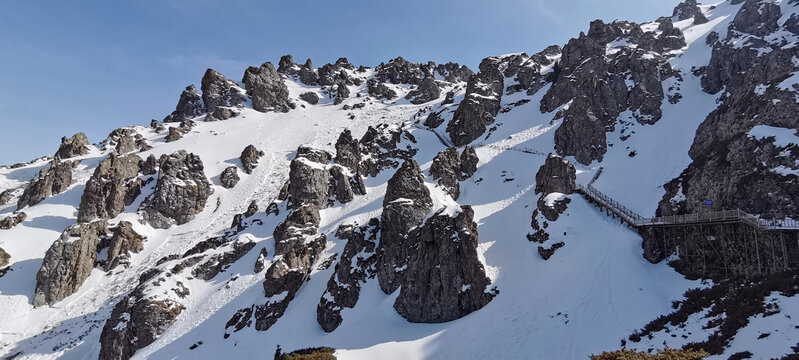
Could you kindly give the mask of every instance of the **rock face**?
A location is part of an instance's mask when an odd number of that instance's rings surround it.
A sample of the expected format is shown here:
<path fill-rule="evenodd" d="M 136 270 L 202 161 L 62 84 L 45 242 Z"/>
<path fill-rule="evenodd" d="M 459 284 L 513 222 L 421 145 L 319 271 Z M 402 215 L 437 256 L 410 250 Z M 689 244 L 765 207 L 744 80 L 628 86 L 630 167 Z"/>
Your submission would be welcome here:
<path fill-rule="evenodd" d="M 335 163 L 343 166 L 354 172 L 359 172 L 361 160 L 362 158 L 360 146 L 358 141 L 352 137 L 351 131 L 348 128 L 341 133 L 335 145 L 336 153 L 335 160 L 334 158 Z"/>
<path fill-rule="evenodd" d="M 459 182 L 466 179 L 474 174 L 479 160 L 473 147 L 467 146 L 459 156 L 457 148 L 452 147 L 438 153 L 431 164 L 430 172 L 434 180 L 437 180 L 439 185 L 444 188 L 447 193 L 451 195 L 454 200 L 458 199 L 460 193 Z"/>
<path fill-rule="evenodd" d="M 207 69 L 201 81 L 202 99 L 205 106 L 205 112 L 212 113 L 219 107 L 234 107 L 246 101 L 246 96 L 236 82 L 227 79 L 220 73 L 212 69 Z"/>
<path fill-rule="evenodd" d="M 248 174 L 251 174 L 258 164 L 259 159 L 264 155 L 263 151 L 259 150 L 252 145 L 248 145 L 242 152 L 239 159 L 242 163 L 243 167 L 243 171 Z"/>
<path fill-rule="evenodd" d="M 483 60 L 480 65 L 480 72 L 470 78 L 468 83 L 465 97 L 454 114 L 446 130 L 453 142 L 457 146 L 465 145 L 475 140 L 485 132 L 488 126 L 494 122 L 494 118 L 500 109 L 500 104 L 504 87 L 504 77 L 499 68 L 499 59 L 491 57 Z"/>
<path fill-rule="evenodd" d="M 110 219 L 115 217 L 123 211 L 124 207 L 131 204 L 141 191 L 142 183 L 137 177 L 140 169 L 139 164 L 142 160 L 139 156 L 133 154 L 121 157 L 111 154 L 109 158 L 100 163 L 92 176 L 87 182 L 79 207 L 78 216 L 78 222 L 87 222 L 97 218 L 104 219 Z"/>
<path fill-rule="evenodd" d="M 272 110 L 286 112 L 295 106 L 288 100 L 289 92 L 281 76 L 277 72 L 271 63 L 267 62 L 258 67 L 250 67 L 246 70 L 242 81 L 245 85 L 247 92 L 252 98 L 253 108 L 258 111 L 264 112 Z"/>
<path fill-rule="evenodd" d="M 197 91 L 194 85 L 188 85 L 181 94 L 177 105 L 174 111 L 163 119 L 163 122 L 181 122 L 186 120 L 195 118 L 202 115 L 206 112 L 202 96 Z"/>
<path fill-rule="evenodd" d="M 108 250 L 108 256 L 106 264 L 106 270 L 110 270 L 121 264 L 126 262 L 129 257 L 130 253 L 137 253 L 143 249 L 143 237 L 134 231 L 130 222 L 125 221 L 121 221 L 118 226 L 112 229 L 113 236 L 111 237 Z"/>
<path fill-rule="evenodd" d="M 576 188 L 576 169 L 569 161 L 559 156 L 550 154 L 547 158 L 543 166 L 541 166 L 536 174 L 536 182 L 535 193 L 541 193 L 546 194 L 555 193 L 572 194 Z"/>
<path fill-rule="evenodd" d="M 388 63 L 384 63 L 377 66 L 374 78 L 381 83 L 404 84 L 412 84 L 419 85 L 426 74 L 431 75 L 433 70 L 430 64 L 422 64 L 410 62 L 401 57 L 397 57 L 388 61 Z"/>
<path fill-rule="evenodd" d="M 485 274 L 484 268 L 477 255 L 478 234 L 471 207 L 464 206 L 455 218 L 443 213 L 434 216 L 427 221 L 424 226 L 416 228 L 408 234 L 409 258 L 401 283 L 400 293 L 393 306 L 399 314 L 411 322 L 430 323 L 439 323 L 458 319 L 485 306 L 495 296 L 495 292 L 489 290 L 490 281 Z"/>
<path fill-rule="evenodd" d="M 0 230 L 7 230 L 12 228 L 25 220 L 27 217 L 26 213 L 20 212 L 13 215 L 0 219 Z"/>
<path fill-rule="evenodd" d="M 307 237 L 316 234 L 320 221 L 319 208 L 312 204 L 304 204 L 291 212 L 284 221 L 277 226 L 273 232 L 273 236 L 275 240 L 275 255 L 281 255 L 300 244 L 304 243 Z"/>
<path fill-rule="evenodd" d="M 229 166 L 221 173 L 220 178 L 221 183 L 223 187 L 229 189 L 234 187 L 238 183 L 240 179 L 238 175 L 238 168 L 235 166 Z"/>
<path fill-rule="evenodd" d="M 77 156 L 87 154 L 89 150 L 88 147 L 89 143 L 87 137 L 82 133 L 77 133 L 70 138 L 62 137 L 60 146 L 55 155 L 56 158 L 61 159 L 68 159 Z"/>
<path fill-rule="evenodd" d="M 332 332 L 342 323 L 341 311 L 345 308 L 354 308 L 359 298 L 361 286 L 366 282 L 367 278 L 373 278 L 376 274 L 376 243 L 380 228 L 380 221 L 373 217 L 366 226 L 344 225 L 340 226 L 336 234 L 338 238 L 348 240 L 337 264 L 335 270 L 327 284 L 327 288 L 321 299 L 317 309 L 317 321 L 325 332 Z"/>
<path fill-rule="evenodd" d="M 267 330 L 281 317 L 296 294 L 309 275 L 319 255 L 324 249 L 326 245 L 326 237 L 323 235 L 306 244 L 298 244 L 290 249 L 278 260 L 273 263 L 266 272 L 263 285 L 265 295 L 268 299 L 264 305 L 257 306 L 255 310 L 255 329 L 262 331 Z"/>
<path fill-rule="evenodd" d="M 433 207 L 429 189 L 424 185 L 424 177 L 418 165 L 412 158 L 405 161 L 388 182 L 386 193 L 383 200 L 383 210 L 381 224 L 381 234 L 378 251 L 381 257 L 378 267 L 378 277 L 381 288 L 386 294 L 392 294 L 401 284 L 408 255 L 408 240 L 405 236 L 410 229 L 420 224 Z"/>
<path fill-rule="evenodd" d="M 50 168 L 40 170 L 38 176 L 30 181 L 28 185 L 23 192 L 18 201 L 17 210 L 24 208 L 25 206 L 38 204 L 45 199 L 52 196 L 66 191 L 72 183 L 72 170 L 76 163 L 68 160 L 63 162 L 55 158 L 51 163 Z"/>
<path fill-rule="evenodd" d="M 108 224 L 103 220 L 90 223 L 78 224 L 68 227 L 46 252 L 42 265 L 36 276 L 36 284 L 33 305 L 38 306 L 55 303 L 74 293 L 89 275 L 94 267 L 97 253 L 97 247 L 100 241 L 100 236 L 105 235 Z"/>
<path fill-rule="evenodd" d="M 281 57 L 279 61 L 279 65 L 277 71 L 282 74 L 291 75 L 295 75 L 298 71 L 298 66 L 294 63 L 293 56 L 288 54 Z"/>
<path fill-rule="evenodd" d="M 193 219 L 195 214 L 199 213 L 204 207 L 208 198 L 212 192 L 209 182 L 204 173 L 204 165 L 198 156 L 182 150 L 169 155 L 163 155 L 159 162 L 159 173 L 154 193 L 145 200 L 139 209 L 142 218 L 154 227 L 163 229 L 168 228 L 174 224 L 181 225 Z"/>
<path fill-rule="evenodd" d="M 364 195 L 366 190 L 359 173 L 353 171 L 341 165 L 330 164 L 332 156 L 325 151 L 304 147 L 300 147 L 295 158 L 291 163 L 290 168 L 288 187 L 286 192 L 292 208 L 296 208 L 308 204 L 312 204 L 319 208 L 325 208 L 333 204 L 336 200 L 342 203 L 347 203 L 353 199 L 354 195 Z"/>
<path fill-rule="evenodd" d="M 406 95 L 406 99 L 410 99 L 412 104 L 421 104 L 435 100 L 439 98 L 441 93 L 440 89 L 437 84 L 435 79 L 430 76 L 423 79 L 419 85 L 415 89 L 411 91 Z"/>

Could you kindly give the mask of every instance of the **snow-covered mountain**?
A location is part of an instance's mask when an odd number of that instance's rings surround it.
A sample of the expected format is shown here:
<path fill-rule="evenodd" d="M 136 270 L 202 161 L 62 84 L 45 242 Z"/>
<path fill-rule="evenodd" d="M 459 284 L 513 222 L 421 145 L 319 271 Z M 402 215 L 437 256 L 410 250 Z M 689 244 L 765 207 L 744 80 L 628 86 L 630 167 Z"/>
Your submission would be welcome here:
<path fill-rule="evenodd" d="M 373 68 L 352 66 L 345 58 L 319 67 L 283 56 L 276 67 L 269 63 L 247 69 L 240 82 L 208 69 L 198 89 L 191 84 L 180 96 L 176 110 L 162 121 L 117 129 L 94 145 L 82 133 L 62 140 L 56 155 L 0 168 L 0 354 L 7 358 L 122 359 L 201 359 L 270 357 L 279 346 L 285 350 L 324 346 L 333 348 L 338 359 L 470 359 L 485 358 L 580 359 L 613 349 L 703 348 L 713 358 L 778 358 L 799 352 L 799 236 L 787 230 L 782 246 L 784 266 L 765 276 L 750 276 L 746 264 L 724 264 L 724 274 L 680 256 L 680 249 L 609 216 L 581 195 L 589 184 L 633 212 L 648 217 L 700 212 L 710 198 L 719 209 L 738 209 L 786 225 L 799 218 L 799 1 L 793 0 L 734 0 L 706 6 L 687 0 L 669 16 L 646 23 L 593 21 L 587 33 L 532 55 L 522 53 L 488 57 L 474 71 L 457 64 L 412 63 L 398 57 Z"/>

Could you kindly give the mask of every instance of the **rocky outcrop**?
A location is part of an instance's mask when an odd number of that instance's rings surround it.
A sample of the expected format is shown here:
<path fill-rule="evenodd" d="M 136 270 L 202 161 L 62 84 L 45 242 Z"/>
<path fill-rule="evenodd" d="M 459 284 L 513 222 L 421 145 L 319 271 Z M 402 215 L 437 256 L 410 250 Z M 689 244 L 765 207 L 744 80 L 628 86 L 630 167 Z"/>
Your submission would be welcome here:
<path fill-rule="evenodd" d="M 152 195 L 145 199 L 139 209 L 142 219 L 154 227 L 164 229 L 176 224 L 181 225 L 193 219 L 195 214 L 199 213 L 205 206 L 206 202 L 212 191 L 210 184 L 205 175 L 203 163 L 197 155 L 182 150 L 169 155 L 163 155 L 159 161 L 159 173 L 155 189 Z"/>
<path fill-rule="evenodd" d="M 308 243 L 296 244 L 285 253 L 267 269 L 263 285 L 265 295 L 268 300 L 264 305 L 257 306 L 254 313 L 255 319 L 255 329 L 262 331 L 266 331 L 281 317 L 296 294 L 309 275 L 319 255 L 324 249 L 326 245 L 326 237 L 323 235 Z"/>
<path fill-rule="evenodd" d="M 298 73 L 298 66 L 294 63 L 293 56 L 289 54 L 282 56 L 279 61 L 277 72 L 282 74 L 289 75 L 294 75 Z"/>
<path fill-rule="evenodd" d="M 376 274 L 376 243 L 381 224 L 378 219 L 372 218 L 367 225 L 359 227 L 355 225 L 341 225 L 336 232 L 336 237 L 347 240 L 346 244 L 334 272 L 328 282 L 327 287 L 317 307 L 317 321 L 325 332 L 332 332 L 342 323 L 341 311 L 345 308 L 354 308 L 359 298 L 361 287 L 368 278 L 373 278 Z"/>
<path fill-rule="evenodd" d="M 0 206 L 8 204 L 11 200 L 12 198 L 12 191 L 13 190 L 10 189 L 0 192 Z"/>
<path fill-rule="evenodd" d="M 5 217 L 2 219 L 0 219 L 0 230 L 6 230 L 10 229 L 19 224 L 23 222 L 27 217 L 26 213 L 20 212 L 13 215 Z"/>
<path fill-rule="evenodd" d="M 581 99 L 575 99 L 564 112 L 562 123 L 555 132 L 555 149 L 558 154 L 566 156 L 574 156 L 577 161 L 583 164 L 589 164 L 595 160 L 602 160 L 607 149 L 607 137 L 606 133 L 607 129 L 606 124 L 603 120 L 596 116 L 587 102 Z"/>
<path fill-rule="evenodd" d="M 275 255 L 281 255 L 286 253 L 291 249 L 300 244 L 304 243 L 307 237 L 315 235 L 318 229 L 320 222 L 319 208 L 312 204 L 304 204 L 290 212 L 286 219 L 275 228 L 273 234 L 275 241 Z"/>
<path fill-rule="evenodd" d="M 4 268 L 5 267 L 9 264 L 11 257 L 4 249 L 0 248 L 0 268 Z"/>
<path fill-rule="evenodd" d="M 545 218 L 550 221 L 554 221 L 558 219 L 559 215 L 565 211 L 570 201 L 569 195 L 573 193 L 576 189 L 576 169 L 569 161 L 558 156 L 550 154 L 543 165 L 541 166 L 536 174 L 536 181 L 535 194 L 541 193 L 542 194 L 537 203 L 538 209 Z"/>
<path fill-rule="evenodd" d="M 139 156 L 133 154 L 121 157 L 112 154 L 109 158 L 101 162 L 96 168 L 92 176 L 87 182 L 78 210 L 78 222 L 87 222 L 98 218 L 103 219 L 110 219 L 115 217 L 123 211 L 125 206 L 130 205 L 141 191 L 142 181 L 137 178 L 140 169 L 139 165 L 142 160 Z"/>
<path fill-rule="evenodd" d="M 169 127 L 167 136 L 165 138 L 165 142 L 169 143 L 172 142 L 179 140 L 182 138 L 182 134 L 178 128 L 174 127 Z"/>
<path fill-rule="evenodd" d="M 198 117 L 205 113 L 205 105 L 202 97 L 197 91 L 194 85 L 188 85 L 181 94 L 177 105 L 174 111 L 163 119 L 163 123 L 172 122 L 180 122 Z"/>
<path fill-rule="evenodd" d="M 330 163 L 332 156 L 325 151 L 304 147 L 300 147 L 295 158 L 290 165 L 289 181 L 285 197 L 290 200 L 291 207 L 296 208 L 308 204 L 312 204 L 319 208 L 326 208 L 336 201 L 347 203 L 353 199 L 354 195 L 365 195 L 365 187 L 359 174 L 343 166 Z"/>
<path fill-rule="evenodd" d="M 247 97 L 235 81 L 226 79 L 223 75 L 216 71 L 210 68 L 206 70 L 201 82 L 202 97 L 205 107 L 205 112 L 212 113 L 219 107 L 234 107 L 247 101 Z"/>
<path fill-rule="evenodd" d="M 460 194 L 459 182 L 466 179 L 474 174 L 479 160 L 473 147 L 467 146 L 464 150 L 462 154 L 459 154 L 457 148 L 452 147 L 438 153 L 431 164 L 430 173 L 434 180 L 437 180 L 439 185 L 456 201 Z"/>
<path fill-rule="evenodd" d="M 105 268 L 107 271 L 112 269 L 121 264 L 126 264 L 131 253 L 137 253 L 143 250 L 143 242 L 144 238 L 141 235 L 134 231 L 131 223 L 126 221 L 121 221 L 117 226 L 111 229 L 113 235 L 110 240 L 108 250 L 108 255 Z"/>
<path fill-rule="evenodd" d="M 335 160 L 334 158 L 335 163 L 343 166 L 354 172 L 359 172 L 362 157 L 359 142 L 358 140 L 353 138 L 350 130 L 346 128 L 340 135 L 335 145 L 336 153 Z"/>
<path fill-rule="evenodd" d="M 388 63 L 382 63 L 375 68 L 376 72 L 374 77 L 379 83 L 406 84 L 410 84 L 417 85 L 421 83 L 426 74 L 432 75 L 432 68 L 422 69 L 422 64 L 410 62 L 401 57 L 397 57 L 388 61 Z"/>
<path fill-rule="evenodd" d="M 212 112 L 210 112 L 205 116 L 204 121 L 208 122 L 213 121 L 221 121 L 229 119 L 240 115 L 240 112 L 229 107 L 218 107 Z"/>
<path fill-rule="evenodd" d="M 460 146 L 470 143 L 486 132 L 487 126 L 492 124 L 496 115 L 499 111 L 504 85 L 504 77 L 499 68 L 499 59 L 491 57 L 483 60 L 480 65 L 480 71 L 469 79 L 465 96 L 448 125 L 446 130 L 455 145 Z"/>
<path fill-rule="evenodd" d="M 240 179 L 238 175 L 238 168 L 235 166 L 229 166 L 223 170 L 220 176 L 220 181 L 223 187 L 229 189 L 234 187 L 238 183 Z"/>
<path fill-rule="evenodd" d="M 151 280 L 139 284 L 131 293 L 120 300 L 115 306 L 100 335 L 100 345 L 99 360 L 129 360 L 136 351 L 154 342 L 168 327 L 172 325 L 185 308 L 181 303 L 168 297 L 148 296 L 148 286 L 159 286 L 151 283 L 161 281 L 162 279 Z M 186 297 L 188 290 L 178 281 L 178 287 L 166 290 L 174 295 Z"/>
<path fill-rule="evenodd" d="M 31 180 L 20 197 L 17 204 L 17 211 L 27 206 L 37 204 L 45 199 L 52 196 L 66 191 L 72 183 L 72 173 L 73 167 L 78 164 L 69 160 L 63 161 L 55 159 L 51 162 L 49 169 L 41 169 L 37 177 Z"/>
<path fill-rule="evenodd" d="M 779 26 L 778 22 L 781 17 L 781 13 L 780 6 L 772 1 L 762 0 L 746 0 L 734 18 L 733 23 L 737 30 L 756 36 L 765 36 L 778 30 Z"/>
<path fill-rule="evenodd" d="M 248 174 L 251 174 L 258 164 L 259 159 L 265 154 L 263 151 L 259 150 L 252 145 L 248 145 L 242 152 L 239 158 L 242 163 L 243 171 Z"/>
<path fill-rule="evenodd" d="M 376 127 L 370 126 L 360 140 L 361 150 L 363 157 L 361 164 L 361 173 L 373 177 L 378 175 L 383 169 L 394 169 L 398 167 L 401 162 L 412 158 L 416 154 L 417 150 L 408 144 L 403 148 L 401 145 L 403 138 L 414 144 L 416 141 L 411 134 L 395 125 L 381 124 Z"/>
<path fill-rule="evenodd" d="M 367 83 L 367 90 L 369 94 L 377 99 L 382 99 L 391 100 L 397 97 L 397 93 L 382 82 L 378 82 L 371 78 Z"/>
<path fill-rule="evenodd" d="M 320 100 L 318 95 L 314 92 L 306 92 L 300 95 L 300 99 L 301 99 L 308 103 L 312 105 L 314 105 L 318 104 L 319 100 Z"/>
<path fill-rule="evenodd" d="M 438 64 L 436 67 L 436 72 L 448 82 L 452 83 L 461 82 L 468 82 L 469 78 L 474 75 L 473 71 L 464 65 L 460 65 L 456 63 L 449 62 L 445 64 Z"/>
<path fill-rule="evenodd" d="M 411 159 L 405 161 L 388 182 L 386 192 L 383 201 L 383 210 L 381 224 L 381 233 L 378 251 L 381 258 L 378 264 L 378 277 L 381 288 L 386 294 L 392 294 L 401 284 L 408 257 L 408 238 L 405 236 L 411 228 L 418 226 L 431 210 L 432 206 L 432 201 L 429 190 L 424 183 L 424 176 L 415 160 Z"/>
<path fill-rule="evenodd" d="M 282 77 L 277 72 L 271 63 L 267 62 L 258 67 L 250 67 L 246 70 L 242 81 L 245 85 L 247 92 L 252 98 L 253 108 L 258 111 L 264 112 L 272 110 L 286 112 L 295 106 L 289 99 L 289 92 Z"/>
<path fill-rule="evenodd" d="M 429 76 L 429 77 L 424 78 L 418 86 L 407 94 L 405 98 L 410 100 L 414 104 L 421 104 L 435 100 L 439 98 L 441 93 L 440 89 L 436 81 L 433 77 Z"/>
<path fill-rule="evenodd" d="M 157 160 L 154 155 L 150 154 L 146 159 L 139 163 L 140 173 L 144 175 L 151 175 L 155 174 L 157 170 L 158 164 Z"/>
<path fill-rule="evenodd" d="M 64 230 L 59 239 L 52 244 L 45 254 L 42 265 L 36 276 L 36 284 L 33 305 L 38 306 L 55 303 L 76 292 L 83 282 L 90 274 L 95 264 L 100 237 L 105 235 L 108 226 L 107 222 L 101 220 L 96 222 L 73 225 Z"/>
<path fill-rule="evenodd" d="M 306 85 L 315 85 L 318 83 L 318 79 L 312 63 L 311 59 L 307 59 L 306 63 L 301 67 L 298 73 L 299 78 L 302 83 Z"/>
<path fill-rule="evenodd" d="M 700 15 L 703 16 L 701 11 L 696 0 L 687 0 L 677 5 L 674 9 L 672 17 L 676 18 L 677 21 L 687 20 L 688 19 L 695 18 L 696 15 Z"/>
<path fill-rule="evenodd" d="M 81 133 L 75 133 L 71 138 L 62 137 L 60 146 L 55 155 L 55 158 L 62 159 L 68 159 L 73 157 L 87 154 L 89 150 L 88 146 L 89 144 L 88 140 L 85 134 Z"/>
<path fill-rule="evenodd" d="M 228 243 L 218 249 L 217 252 L 205 257 L 205 261 L 198 264 L 192 271 L 192 275 L 196 278 L 208 281 L 214 279 L 219 273 L 223 272 L 233 264 L 247 254 L 257 244 L 250 240 L 236 240 Z"/>
<path fill-rule="evenodd" d="M 455 217 L 445 213 L 440 213 L 427 220 L 423 226 L 412 229 L 408 235 L 407 246 L 413 250 L 408 253 L 407 267 L 400 282 L 400 292 L 394 304 L 395 310 L 409 322 L 430 323 L 441 323 L 461 318 L 481 308 L 491 301 L 496 294 L 496 290 L 489 289 L 490 281 L 486 275 L 484 267 L 478 258 L 477 251 L 478 240 L 477 225 L 473 220 L 473 209 L 464 205 Z"/>

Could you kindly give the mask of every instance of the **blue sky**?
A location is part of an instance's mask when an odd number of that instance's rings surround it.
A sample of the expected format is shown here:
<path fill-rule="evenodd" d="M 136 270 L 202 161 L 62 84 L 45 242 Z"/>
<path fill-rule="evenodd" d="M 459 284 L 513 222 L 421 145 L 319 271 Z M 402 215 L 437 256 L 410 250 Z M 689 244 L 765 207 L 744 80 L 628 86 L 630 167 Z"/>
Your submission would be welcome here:
<path fill-rule="evenodd" d="M 591 19 L 645 21 L 669 14 L 679 0 L 597 0 L 395 1 L 319 1 L 181 0 L 49 1 L 11 0 L 0 3 L 0 132 L 0 164 L 8 164 L 55 153 L 61 137 L 83 130 L 92 142 L 99 142 L 114 128 L 134 124 L 148 124 L 151 118 L 161 119 L 173 110 L 182 89 L 190 83 L 198 84 L 205 69 L 211 67 L 238 81 L 246 67 L 270 61 L 276 64 L 281 55 L 291 53 L 298 63 L 310 57 L 317 67 L 343 56 L 354 64 L 372 66 L 400 55 L 412 61 L 458 62 L 474 68 L 483 57 L 514 52 L 536 52 L 551 44 L 563 44 L 587 29 Z"/>

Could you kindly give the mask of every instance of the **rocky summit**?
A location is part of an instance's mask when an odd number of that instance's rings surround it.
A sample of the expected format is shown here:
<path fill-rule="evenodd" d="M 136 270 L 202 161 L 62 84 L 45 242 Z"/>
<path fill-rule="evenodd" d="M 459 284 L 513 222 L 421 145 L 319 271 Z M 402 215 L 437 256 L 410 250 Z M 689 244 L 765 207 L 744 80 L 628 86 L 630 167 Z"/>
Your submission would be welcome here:
<path fill-rule="evenodd" d="M 363 52 L 307 59 L 308 52 L 253 60 L 253 54 L 271 54 L 302 28 L 280 21 L 281 33 L 251 34 L 245 25 L 229 27 L 223 8 L 189 27 L 169 16 L 191 43 L 203 40 L 203 54 L 168 57 L 167 63 L 208 62 L 183 69 L 195 77 L 163 84 L 174 92 L 164 100 L 154 91 L 137 106 L 159 112 L 131 126 L 73 129 L 47 146 L 41 157 L 0 168 L 0 359 L 203 359 L 248 358 L 305 359 L 794 359 L 799 343 L 799 2 L 792 0 L 729 0 L 710 4 L 687 0 L 646 21 L 594 20 L 573 29 L 571 38 L 536 50 L 521 42 L 514 54 L 484 54 L 481 61 L 437 61 L 392 55 L 362 66 Z M 375 28 L 345 31 L 365 9 L 350 5 L 351 17 L 325 15 L 326 33 L 314 33 L 316 43 L 294 43 L 292 49 L 364 48 L 373 55 L 385 50 L 367 43 Z M 253 49 L 235 49 L 211 38 L 224 33 L 247 39 Z M 464 39 L 429 33 L 443 47 L 470 40 L 473 32 L 458 30 Z M 67 121 L 44 100 L 35 113 L 57 112 L 61 130 Z M 237 21 L 256 21 L 254 8 L 233 17 Z M 513 41 L 517 27 L 497 27 Z M 527 22 L 540 21 L 539 17 L 519 7 Z M 385 27 L 391 27 L 393 13 L 384 13 Z M 40 73 L 33 73 L 31 83 L 45 83 Z M 297 15 L 315 21 L 311 13 L 297 10 Z"/>

